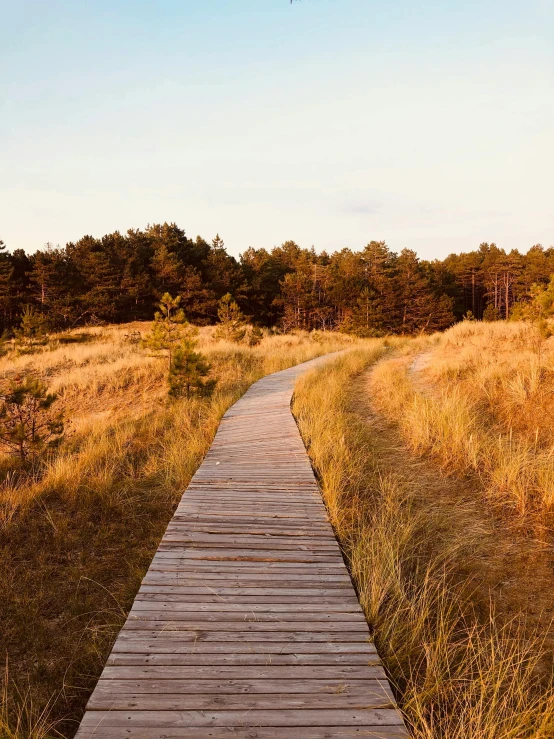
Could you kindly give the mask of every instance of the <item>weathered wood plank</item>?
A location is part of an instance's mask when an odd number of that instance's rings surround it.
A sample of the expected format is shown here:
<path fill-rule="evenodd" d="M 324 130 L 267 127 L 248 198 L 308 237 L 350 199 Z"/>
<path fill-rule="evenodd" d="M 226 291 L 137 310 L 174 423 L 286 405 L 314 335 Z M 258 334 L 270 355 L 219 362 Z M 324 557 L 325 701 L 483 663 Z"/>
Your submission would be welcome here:
<path fill-rule="evenodd" d="M 302 604 L 307 605 L 314 610 L 332 605 L 359 606 L 356 596 L 321 596 L 315 597 L 311 595 L 295 595 L 291 596 L 285 595 L 227 595 L 223 597 L 212 592 L 206 595 L 200 594 L 189 595 L 177 592 L 170 592 L 166 589 L 156 589 L 152 592 L 139 591 L 138 596 L 141 601 L 152 601 L 192 603 L 220 603 L 249 605 L 254 604 L 273 604 L 278 599 L 281 604 Z"/>
<path fill-rule="evenodd" d="M 178 666 L 215 665 L 279 665 L 283 666 L 306 665 L 322 665 L 331 666 L 337 664 L 376 666 L 380 664 L 376 651 L 369 653 L 348 652 L 299 653 L 282 653 L 280 649 L 274 653 L 258 653 L 250 651 L 239 654 L 238 650 L 209 652 L 190 649 L 189 652 L 129 653 L 112 653 L 107 661 L 107 665 L 150 665 L 154 666 L 171 665 Z"/>
<path fill-rule="evenodd" d="M 197 727 L 147 727 L 125 726 L 123 733 L 121 728 L 108 726 L 100 720 L 96 724 L 82 725 L 75 739 L 145 739 L 363 739 L 405 739 L 409 736 L 404 726 L 364 726 L 362 730 L 356 726 L 352 727 L 344 726 L 302 727 L 300 732 L 298 727 L 254 727 L 241 725 L 220 727 L 211 727 L 202 731 Z"/>
<path fill-rule="evenodd" d="M 259 633 L 290 632 L 297 634 L 305 632 L 312 635 L 319 632 L 326 634 L 343 634 L 345 627 L 344 623 L 313 621 L 286 621 L 266 620 L 220 621 L 164 620 L 159 621 L 149 618 L 136 619 L 132 618 L 127 621 L 125 627 L 126 631 L 141 631 L 145 630 L 158 631 L 201 631 L 205 633 L 223 632 Z M 369 631 L 366 623 L 359 621 L 350 623 L 347 628 L 350 635 L 356 634 L 361 640 L 369 638 Z"/>
<path fill-rule="evenodd" d="M 199 571 L 195 568 L 186 568 L 178 563 L 168 564 L 151 565 L 148 575 L 162 575 L 167 578 L 180 579 L 194 579 L 203 581 L 220 580 L 226 582 L 238 582 L 244 579 L 259 580 L 267 583 L 267 573 L 259 569 L 244 569 L 240 572 L 235 572 L 232 567 L 229 571 L 219 571 L 207 570 Z M 300 584 L 312 583 L 325 583 L 325 587 L 346 585 L 351 588 L 351 583 L 345 574 L 310 573 L 294 571 L 288 573 L 272 572 L 272 585 L 282 582 L 287 583 L 294 582 Z"/>
<path fill-rule="evenodd" d="M 173 640 L 183 643 L 187 641 L 194 642 L 203 642 L 216 641 L 220 642 L 229 641 L 237 643 L 256 641 L 301 643 L 322 642 L 355 643 L 362 643 L 369 638 L 368 632 L 359 630 L 353 631 L 342 628 L 335 631 L 314 631 L 310 632 L 288 631 L 274 631 L 232 630 L 223 631 L 210 629 L 211 624 L 207 623 L 202 628 L 188 631 L 168 629 L 150 630 L 136 630 L 123 628 L 114 648 L 115 651 L 117 644 L 122 644 L 138 640 L 150 640 L 154 649 L 156 640 L 163 636 L 164 640 Z"/>
<path fill-rule="evenodd" d="M 136 597 L 131 614 L 136 610 L 156 611 L 165 609 L 172 613 L 185 612 L 216 612 L 231 615 L 235 613 L 247 615 L 268 615 L 283 613 L 292 613 L 300 616 L 304 614 L 327 614 L 339 616 L 343 614 L 354 614 L 359 617 L 361 613 L 357 602 L 345 604 L 342 600 L 324 605 L 317 603 L 296 603 L 290 604 L 282 602 L 270 602 L 247 604 L 241 603 L 231 603 L 228 599 L 205 603 L 193 601 L 182 601 L 146 600 Z"/>
<path fill-rule="evenodd" d="M 324 694 L 316 692 L 303 694 L 283 693 L 263 695 L 244 692 L 233 695 L 218 694 L 214 695 L 207 693 L 198 694 L 187 692 L 189 685 L 182 685 L 180 693 L 170 694 L 129 694 L 118 691 L 111 695 L 99 696 L 93 695 L 86 710 L 121 711 L 139 710 L 144 711 L 154 710 L 161 711 L 184 711 L 244 710 L 245 697 L 250 710 L 271 710 L 278 704 L 280 712 L 300 709 L 373 709 L 396 708 L 394 704 L 383 691 L 359 690 L 352 691 L 338 685 L 336 692 Z"/>
<path fill-rule="evenodd" d="M 318 641 L 303 642 L 293 641 L 282 642 L 265 640 L 259 637 L 258 641 L 245 641 L 241 642 L 225 641 L 207 641 L 199 642 L 173 638 L 168 634 L 163 633 L 149 639 L 137 634 L 133 639 L 117 639 L 111 654 L 126 653 L 161 654 L 165 653 L 176 654 L 212 654 L 217 653 L 234 654 L 261 654 L 265 655 L 278 654 L 295 654 L 310 653 L 319 654 L 350 653 L 375 654 L 374 646 L 369 642 L 340 642 Z"/>
<path fill-rule="evenodd" d="M 207 587 L 214 588 L 221 588 L 222 584 L 230 585 L 228 578 L 191 577 L 187 573 L 173 572 L 150 571 L 143 581 L 144 585 L 176 585 L 189 588 Z M 325 591 L 332 589 L 342 590 L 351 588 L 351 584 L 346 582 L 339 582 L 322 578 L 323 582 L 317 580 L 292 577 L 287 581 L 282 580 L 272 581 L 272 591 L 281 588 L 288 590 L 292 589 L 301 590 L 306 589 L 312 591 L 324 587 Z M 259 589 L 267 585 L 267 577 L 258 574 L 258 577 L 245 575 L 239 579 L 235 579 L 231 584 L 240 590 Z"/>
<path fill-rule="evenodd" d="M 270 596 L 278 599 L 282 596 L 296 596 L 305 598 L 309 596 L 313 598 L 332 598 L 341 599 L 345 593 L 341 589 L 321 587 L 317 588 L 299 587 L 295 588 L 261 587 L 222 587 L 215 584 L 212 585 L 208 583 L 200 586 L 189 586 L 167 583 L 169 584 L 145 584 L 141 586 L 140 593 L 151 593 L 193 595 L 191 596 L 211 594 L 223 597 L 228 596 Z M 350 591 L 350 596 L 354 598 L 353 591 Z"/>
<path fill-rule="evenodd" d="M 310 727 L 332 725 L 354 726 L 381 725 L 394 726 L 403 723 L 397 709 L 330 709 L 251 710 L 246 717 L 243 709 L 236 711 L 223 710 L 159 711 L 154 710 L 114 711 L 100 712 L 88 711 L 83 721 L 84 725 L 90 727 L 101 721 L 106 726 L 126 728 L 134 726 L 162 728 L 193 727 L 212 727 L 237 726 L 274 727 L 282 726 L 297 727 Z"/>
<path fill-rule="evenodd" d="M 303 666 L 282 666 L 269 664 L 260 666 L 219 666 L 215 667 L 211 665 L 190 667 L 176 666 L 150 666 L 136 667 L 106 665 L 100 683 L 106 680 L 149 679 L 167 680 L 174 679 L 208 679 L 223 678 L 231 680 L 246 679 L 297 679 L 329 679 L 342 680 L 355 679 L 359 680 L 368 679 L 382 680 L 385 674 L 381 666 L 359 665 Z"/>
<path fill-rule="evenodd" d="M 320 695 L 349 692 L 348 693 L 362 696 L 373 694 L 378 695 L 381 700 L 392 700 L 392 694 L 387 683 L 372 679 L 350 679 L 346 680 L 326 679 L 309 679 L 299 680 L 292 678 L 283 680 L 269 679 L 193 679 L 187 680 L 180 679 L 142 679 L 112 680 L 100 679 L 94 697 L 112 698 L 114 694 L 137 695 L 164 694 L 177 695 L 181 693 L 193 694 L 239 695 L 243 693 L 261 694 L 265 695 L 314 693 Z"/>
<path fill-rule="evenodd" d="M 186 622 L 203 622 L 207 621 L 220 622 L 233 622 L 242 623 L 251 621 L 276 623 L 283 622 L 310 622 L 333 623 L 340 622 L 343 628 L 348 628 L 347 624 L 361 624 L 366 625 L 362 615 L 357 613 L 321 612 L 306 614 L 295 612 L 286 612 L 270 613 L 266 612 L 254 613 L 245 610 L 228 612 L 225 608 L 210 612 L 158 610 L 139 609 L 134 607 L 130 614 L 130 619 L 144 623 L 181 621 Z"/>

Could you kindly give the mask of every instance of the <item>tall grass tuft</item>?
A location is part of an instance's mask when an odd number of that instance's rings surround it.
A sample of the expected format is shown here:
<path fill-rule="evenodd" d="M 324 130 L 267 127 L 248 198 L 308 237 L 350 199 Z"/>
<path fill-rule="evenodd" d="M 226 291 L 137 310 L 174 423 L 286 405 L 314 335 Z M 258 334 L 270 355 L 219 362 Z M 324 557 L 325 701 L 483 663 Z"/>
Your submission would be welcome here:
<path fill-rule="evenodd" d="M 0 684 L 0 739 L 19 739 L 23 737 L 27 739 L 56 739 L 61 737 L 56 728 L 57 722 L 50 717 L 53 701 L 50 701 L 39 709 L 35 707 L 31 690 L 28 688 L 24 694 L 16 688 L 12 693 L 9 689 L 10 683 L 8 665 L 8 660 Z"/>

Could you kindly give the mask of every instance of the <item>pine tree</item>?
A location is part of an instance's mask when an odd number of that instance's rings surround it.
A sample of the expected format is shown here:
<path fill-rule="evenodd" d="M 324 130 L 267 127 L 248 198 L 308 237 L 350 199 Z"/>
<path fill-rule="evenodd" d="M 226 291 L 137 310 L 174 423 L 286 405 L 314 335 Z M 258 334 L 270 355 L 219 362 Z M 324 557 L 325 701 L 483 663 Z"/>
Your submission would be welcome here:
<path fill-rule="evenodd" d="M 516 304 L 512 312 L 512 319 L 529 321 L 537 326 L 542 327 L 541 331 L 547 327 L 549 322 L 554 316 L 554 275 L 552 275 L 548 285 L 538 284 L 533 284 L 529 292 L 529 300 L 525 302 L 521 301 Z"/>
<path fill-rule="evenodd" d="M 25 379 L 12 381 L 7 388 L 0 391 L 0 447 L 17 456 L 24 462 L 37 456 L 42 450 L 58 443 L 61 439 L 64 428 L 62 413 L 53 413 L 52 407 L 57 395 L 49 393 L 46 386 L 37 379 L 26 377 Z"/>
<path fill-rule="evenodd" d="M 161 292 L 166 293 L 170 290 L 179 290 L 182 275 L 184 270 L 184 266 L 178 256 L 174 253 L 170 252 L 166 245 L 162 242 L 157 245 L 153 258 L 152 257 L 151 264 L 154 271 L 154 279 L 160 295 Z"/>
<path fill-rule="evenodd" d="M 305 252 L 298 257 L 294 271 L 288 272 L 280 283 L 281 295 L 278 301 L 283 307 L 282 325 L 285 331 L 296 330 L 309 330 L 315 328 L 320 315 L 326 322 L 329 317 L 325 297 L 325 290 L 320 289 L 324 286 L 320 283 L 318 266 L 310 252 Z M 294 252 L 294 248 L 299 248 L 292 242 L 287 242 L 281 248 L 286 247 Z"/>
<path fill-rule="evenodd" d="M 0 357 L 4 356 L 8 353 L 9 343 L 9 334 L 7 330 L 8 329 L 4 329 L 0 335 Z"/>
<path fill-rule="evenodd" d="M 268 326 L 272 325 L 280 316 L 275 302 L 279 295 L 280 282 L 284 277 L 286 271 L 275 257 L 264 249 L 257 250 L 250 248 L 240 256 L 242 270 L 247 286 L 244 304 L 249 315 L 256 315 L 256 320 L 261 324 Z"/>
<path fill-rule="evenodd" d="M 454 299 L 444 294 L 431 296 L 427 310 L 426 322 L 420 327 L 420 331 L 427 332 L 443 331 L 452 325 L 455 321 L 453 310 Z"/>
<path fill-rule="evenodd" d="M 215 333 L 216 338 L 223 339 L 237 343 L 243 340 L 246 334 L 246 326 L 244 317 L 238 305 L 233 299 L 232 295 L 228 293 L 223 296 L 219 302 L 218 315 L 220 322 Z"/>
<path fill-rule="evenodd" d="M 215 385 L 215 380 L 203 380 L 209 374 L 210 366 L 206 359 L 197 349 L 197 342 L 193 337 L 193 333 L 189 331 L 189 333 L 174 351 L 168 377 L 169 385 L 169 395 L 174 398 L 185 397 L 190 398 L 193 394 L 204 395 L 210 395 Z"/>
<path fill-rule="evenodd" d="M 113 321 L 117 315 L 117 301 L 120 290 L 122 277 L 111 255 L 103 242 L 101 247 L 91 249 L 83 264 L 88 289 L 84 297 L 88 313 L 99 321 Z M 109 237 L 104 237 L 102 241 L 106 241 Z"/>
<path fill-rule="evenodd" d="M 483 312 L 483 316 L 482 320 L 486 322 L 494 322 L 500 320 L 501 316 L 499 310 L 491 303 L 489 303 Z"/>
<path fill-rule="evenodd" d="M 15 342 L 16 346 L 21 353 L 32 353 L 38 346 L 42 346 L 46 344 L 48 340 L 45 324 L 45 317 L 31 306 L 26 306 L 24 310 L 19 328 L 14 330 L 15 336 Z"/>
<path fill-rule="evenodd" d="M 227 254 L 223 241 L 218 233 L 213 240 L 201 269 L 202 274 L 212 296 L 211 305 L 207 302 L 206 307 L 211 310 L 212 321 L 216 317 L 219 299 L 229 293 L 242 296 L 247 292 L 242 269 L 235 258 Z"/>
<path fill-rule="evenodd" d="M 406 334 L 427 330 L 429 317 L 432 313 L 430 306 L 434 298 L 432 289 L 415 252 L 404 248 L 397 261 L 398 294 L 398 304 L 401 320 L 400 331 Z"/>
<path fill-rule="evenodd" d="M 212 249 L 215 251 L 222 251 L 226 248 L 225 247 L 223 239 L 219 236 L 218 232 L 213 240 L 212 238 Z"/>
<path fill-rule="evenodd" d="M 385 331 L 394 331 L 398 323 L 399 318 L 398 314 L 397 295 L 398 289 L 395 278 L 398 261 L 397 255 L 391 252 L 384 241 L 371 241 L 366 246 L 361 255 L 364 274 L 364 282 L 367 288 L 367 292 L 363 297 L 366 319 L 369 312 L 369 322 L 365 330 L 379 334 Z"/>
<path fill-rule="evenodd" d="M 554 316 L 554 275 L 552 275 L 547 286 L 533 285 L 531 292 L 531 296 L 532 316 L 539 320 L 550 318 Z"/>
<path fill-rule="evenodd" d="M 36 252 L 30 259 L 25 274 L 28 281 L 27 291 L 31 293 L 34 305 L 40 304 L 40 309 L 43 314 L 48 316 L 48 323 L 51 328 L 70 328 L 81 316 L 90 314 L 91 305 L 86 294 L 87 289 L 81 273 L 77 267 L 82 265 L 80 259 L 73 259 L 73 251 L 55 248 L 50 244 L 46 244 L 44 250 Z"/>
<path fill-rule="evenodd" d="M 183 310 L 179 308 L 180 296 L 173 298 L 169 293 L 165 293 L 162 297 L 152 325 L 151 330 L 144 339 L 143 346 L 151 350 L 157 355 L 166 355 L 168 362 L 168 368 L 171 368 L 174 353 L 183 340 L 187 324 Z"/>
<path fill-rule="evenodd" d="M 11 314 L 12 304 L 12 279 L 14 270 L 10 258 L 9 254 L 6 249 L 4 242 L 0 239 L 0 317 L 3 325 L 2 328 L 6 328 Z"/>
<path fill-rule="evenodd" d="M 379 336 L 383 334 L 384 321 L 383 306 L 376 291 L 372 288 L 366 286 L 362 290 L 357 299 L 352 311 L 350 323 L 350 330 L 355 334 L 362 337 L 368 337 Z"/>
<path fill-rule="evenodd" d="M 248 343 L 250 347 L 256 346 L 260 344 L 264 337 L 263 331 L 257 326 L 253 326 L 251 331 L 248 337 Z"/>

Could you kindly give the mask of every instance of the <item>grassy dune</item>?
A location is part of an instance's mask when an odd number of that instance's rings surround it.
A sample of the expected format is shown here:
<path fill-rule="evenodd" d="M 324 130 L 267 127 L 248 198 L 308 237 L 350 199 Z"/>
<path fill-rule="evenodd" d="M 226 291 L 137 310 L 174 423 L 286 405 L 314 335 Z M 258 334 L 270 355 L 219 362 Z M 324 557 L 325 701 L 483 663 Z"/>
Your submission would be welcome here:
<path fill-rule="evenodd" d="M 554 507 L 554 365 L 554 338 L 544 342 L 532 325 L 521 323 L 489 323 L 463 322 L 445 333 L 406 347 L 405 356 L 382 363 L 375 374 L 372 391 L 379 409 L 389 418 L 398 423 L 402 436 L 416 454 L 432 454 L 446 472 L 478 475 L 490 504 L 501 506 L 519 516 L 552 527 Z"/>
<path fill-rule="evenodd" d="M 133 331 L 147 331 L 149 325 L 136 325 L 91 330 L 81 343 L 61 344 L 54 339 L 41 353 L 19 356 L 9 355 L 0 359 L 0 377 L 7 378 L 25 373 L 42 378 L 59 396 L 58 405 L 66 411 L 67 433 L 63 445 L 31 473 L 18 473 L 9 457 L 0 458 L 1 481 L 0 492 L 0 653 L 8 659 L 0 710 L 0 737 L 41 739 L 48 735 L 72 736 L 87 700 L 175 506 L 211 442 L 222 414 L 258 377 L 353 344 L 346 336 L 303 334 L 267 336 L 254 348 L 213 340 L 211 329 L 201 329 L 200 349 L 208 356 L 217 385 L 213 397 L 168 402 L 163 360 L 152 357 L 125 338 Z"/>
<path fill-rule="evenodd" d="M 320 480 L 332 521 L 350 565 L 374 637 L 414 736 L 418 739 L 550 739 L 554 734 L 552 591 L 553 438 L 554 339 L 544 343 L 529 325 L 464 323 L 439 336 L 355 342 L 339 335 L 296 334 L 267 337 L 254 348 L 214 340 L 211 329 L 201 329 L 201 349 L 209 358 L 217 387 L 213 397 L 168 402 L 164 363 L 128 340 L 133 331 L 147 331 L 148 324 L 94 329 L 76 343 L 53 341 L 37 354 L 0 357 L 0 377 L 38 376 L 57 392 L 68 422 L 64 444 L 30 473 L 17 472 L 10 457 L 0 458 L 0 639 L 7 670 L 0 700 L 0 737 L 14 739 L 71 736 L 175 506 L 211 442 L 222 414 L 257 378 L 328 352 L 348 347 L 353 350 L 299 380 L 293 408 Z"/>
<path fill-rule="evenodd" d="M 347 558 L 380 653 L 414 736 L 420 739 L 546 739 L 554 735 L 554 686 L 552 680 L 552 625 L 551 594 L 554 583 L 548 555 L 552 533 L 547 526 L 550 507 L 549 487 L 541 482 L 553 445 L 544 404 L 551 389 L 551 348 L 540 346 L 540 368 L 532 329 L 523 325 L 462 324 L 437 337 L 375 342 L 371 348 L 352 352 L 298 380 L 293 408 L 319 478 L 332 521 Z M 525 465 L 515 460 L 516 452 L 526 454 Z M 539 384 L 530 384 L 537 371 L 541 375 Z"/>

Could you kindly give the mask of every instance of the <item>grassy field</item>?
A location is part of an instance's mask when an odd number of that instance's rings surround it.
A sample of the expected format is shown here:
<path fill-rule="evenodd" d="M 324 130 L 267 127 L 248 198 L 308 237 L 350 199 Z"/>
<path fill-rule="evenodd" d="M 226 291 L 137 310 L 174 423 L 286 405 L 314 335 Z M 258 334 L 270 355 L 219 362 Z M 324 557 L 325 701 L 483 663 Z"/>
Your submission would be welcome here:
<path fill-rule="evenodd" d="M 151 356 L 137 344 L 133 332 L 146 333 L 150 324 L 134 324 L 72 333 L 70 344 L 55 338 L 36 353 L 0 357 L 0 378 L 4 381 L 24 374 L 42 379 L 59 396 L 56 405 L 65 412 L 66 432 L 63 444 L 30 472 L 17 471 L 11 458 L 1 457 L 0 516 L 0 653 L 7 658 L 0 710 L 0 737 L 14 739 L 42 739 L 46 736 L 72 736 L 88 698 L 178 500 L 210 444 L 223 413 L 258 377 L 354 344 L 347 336 L 314 334 L 268 335 L 255 348 L 213 340 L 212 329 L 201 329 L 199 347 L 212 364 L 211 376 L 218 382 L 211 398 L 168 401 L 164 360 Z"/>
<path fill-rule="evenodd" d="M 530 522 L 552 528 L 554 504 L 554 456 L 553 452 L 554 404 L 554 338 L 544 342 L 532 325 L 521 323 L 490 323 L 462 322 L 444 334 L 407 345 L 404 356 L 381 364 L 371 389 L 380 410 L 389 418 L 398 423 L 402 436 L 416 454 L 431 454 L 446 472 L 478 475 L 490 504 L 501 507 Z"/>
<path fill-rule="evenodd" d="M 52 340 L 35 353 L 0 357 L 1 381 L 24 375 L 40 378 L 56 393 L 67 422 L 63 445 L 30 471 L 18 471 L 11 457 L 0 457 L 0 640 L 7 661 L 0 704 L 1 739 L 71 737 L 113 642 L 179 498 L 211 442 L 222 414 L 257 378 L 336 349 L 353 349 L 300 379 L 295 392 L 294 409 L 380 653 L 414 736 L 418 739 L 550 739 L 554 734 L 552 568 L 554 491 L 553 440 L 554 338 L 544 342 L 531 325 L 465 322 L 438 336 L 357 341 L 335 334 L 268 335 L 255 347 L 214 340 L 212 328 L 200 330 L 200 348 L 210 361 L 217 391 L 209 398 L 168 401 L 165 360 L 150 356 L 135 340 L 150 324 L 92 329 Z"/>
<path fill-rule="evenodd" d="M 487 324 L 467 322 L 432 337 L 375 341 L 371 348 L 352 352 L 298 380 L 293 408 L 321 484 L 330 516 L 345 553 L 380 654 L 414 736 L 420 739 L 545 739 L 554 736 L 554 714 L 552 594 L 554 588 L 552 518 L 552 392 L 554 388 L 554 339 L 543 343 L 532 327 L 525 324 Z"/>

